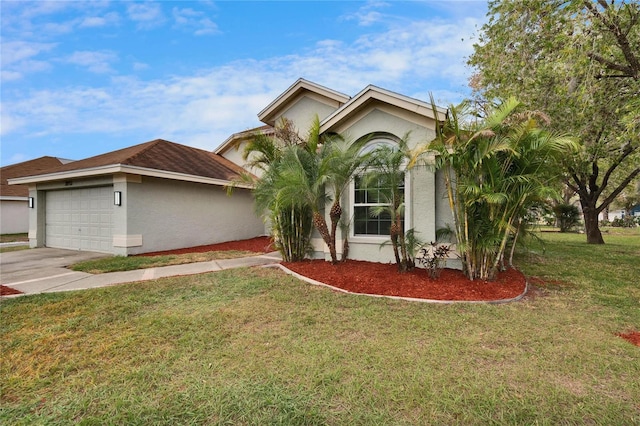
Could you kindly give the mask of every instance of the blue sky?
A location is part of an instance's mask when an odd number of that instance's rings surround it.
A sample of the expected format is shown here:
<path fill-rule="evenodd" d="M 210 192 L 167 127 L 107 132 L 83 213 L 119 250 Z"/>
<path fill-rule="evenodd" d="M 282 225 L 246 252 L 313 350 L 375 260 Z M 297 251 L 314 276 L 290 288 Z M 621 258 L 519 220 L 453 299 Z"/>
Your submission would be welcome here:
<path fill-rule="evenodd" d="M 469 94 L 467 83 L 471 70 L 464 64 L 487 11 L 486 1 L 369 1 L 259 1 L 169 1 L 147 2 L 123 1 L 0 1 L 1 12 L 1 146 L 0 161 L 2 166 L 46 155 L 77 160 L 159 138 L 210 150 L 217 148 L 230 134 L 260 125 L 256 114 L 300 77 L 353 96 L 369 83 L 426 101 L 431 91 L 442 106 L 457 102 Z"/>

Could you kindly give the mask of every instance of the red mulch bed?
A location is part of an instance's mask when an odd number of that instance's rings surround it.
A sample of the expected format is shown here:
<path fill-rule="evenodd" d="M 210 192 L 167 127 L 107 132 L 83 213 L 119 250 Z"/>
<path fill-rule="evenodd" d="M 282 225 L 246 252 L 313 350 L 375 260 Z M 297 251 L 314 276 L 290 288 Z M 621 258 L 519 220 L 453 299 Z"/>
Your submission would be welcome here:
<path fill-rule="evenodd" d="M 640 332 L 636 331 L 634 331 L 627 333 L 623 333 L 617 334 L 617 336 L 622 338 L 639 347 L 640 347 Z"/>
<path fill-rule="evenodd" d="M 2 285 L 0 285 L 0 296 L 4 296 L 13 295 L 22 294 L 22 292 L 12 288 Z"/>
<path fill-rule="evenodd" d="M 526 287 L 525 276 L 514 268 L 500 273 L 495 281 L 470 281 L 459 270 L 443 269 L 438 279 L 431 279 L 426 270 L 417 268 L 413 271 L 400 274 L 394 264 L 385 264 L 350 260 L 334 265 L 320 259 L 300 262 L 282 263 L 285 267 L 300 274 L 326 284 L 356 293 L 373 294 L 448 301 L 491 301 L 515 298 L 523 293 Z"/>
<path fill-rule="evenodd" d="M 139 256 L 150 256 L 194 253 L 200 253 L 212 251 L 227 251 L 231 250 L 244 251 L 249 251 L 259 253 L 266 253 L 276 250 L 273 246 L 271 238 L 266 236 L 243 240 L 233 241 L 208 245 L 171 250 L 140 254 Z"/>
<path fill-rule="evenodd" d="M 300 274 L 326 284 L 356 293 L 385 295 L 437 300 L 466 301 L 489 301 L 515 298 L 523 293 L 526 287 L 526 282 L 523 274 L 513 269 L 500 273 L 497 279 L 491 282 L 479 281 L 470 281 L 458 270 L 444 269 L 438 279 L 431 279 L 425 270 L 419 269 L 403 274 L 398 273 L 395 265 L 350 260 L 334 265 L 321 259 L 301 262 L 283 263 L 287 268 Z M 270 237 L 258 237 L 252 239 L 142 254 L 139 256 L 151 256 L 213 251 L 240 250 L 264 253 L 275 250 Z"/>

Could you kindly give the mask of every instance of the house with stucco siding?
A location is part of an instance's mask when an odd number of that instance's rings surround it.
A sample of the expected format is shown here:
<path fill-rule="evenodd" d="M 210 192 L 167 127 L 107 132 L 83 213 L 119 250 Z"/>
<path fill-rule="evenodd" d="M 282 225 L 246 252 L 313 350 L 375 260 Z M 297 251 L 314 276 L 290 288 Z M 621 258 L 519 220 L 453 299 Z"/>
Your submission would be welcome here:
<path fill-rule="evenodd" d="M 301 135 L 306 134 L 314 118 L 318 115 L 321 133 L 338 133 L 353 141 L 367 140 L 363 150 L 371 150 L 382 144 L 393 145 L 408 134 L 410 147 L 427 142 L 435 138 L 436 120 L 444 120 L 446 110 L 437 108 L 434 112 L 431 104 L 374 86 L 368 86 L 352 97 L 304 79 L 299 79 L 257 114 L 263 126 L 233 134 L 212 153 L 163 140 L 156 140 L 60 166 L 44 173 L 13 179 L 10 183 L 26 185 L 33 204 L 29 212 L 29 239 L 32 247 L 46 246 L 129 255 L 250 238 L 269 232 L 255 208 L 250 187 L 237 184 L 231 197 L 226 194 L 225 187 L 245 171 L 258 175 L 260 171 L 249 169 L 243 157 L 244 147 L 258 133 L 272 135 L 275 124 L 283 118 L 291 121 Z M 421 239 L 428 242 L 436 239 L 436 230 L 452 222 L 448 205 L 443 196 L 445 192 L 443 177 L 431 167 L 423 165 L 406 172 L 404 185 L 405 201 L 404 218 L 405 230 L 413 228 Z M 349 219 L 350 259 L 393 262 L 391 246 L 380 246 L 389 239 L 385 217 L 373 217 L 368 213 L 377 202 L 368 198 L 355 178 L 341 200 L 345 217 Z M 315 258 L 329 258 L 328 248 L 317 233 L 312 240 Z M 329 221 L 329 205 L 324 213 Z"/>
<path fill-rule="evenodd" d="M 363 150 L 371 150 L 382 144 L 394 145 L 407 134 L 410 148 L 434 140 L 437 120 L 444 120 L 446 110 L 438 108 L 434 111 L 431 104 L 371 85 L 351 97 L 307 80 L 299 79 L 261 111 L 257 116 L 266 126 L 253 130 L 262 133 L 274 127 L 278 121 L 284 118 L 292 122 L 302 136 L 306 134 L 316 115 L 320 118 L 320 133 L 338 133 L 352 141 L 368 140 Z M 405 174 L 405 219 L 405 230 L 413 228 L 420 239 L 427 242 L 436 240 L 436 230 L 453 222 L 447 201 L 444 198 L 445 190 L 443 177 L 427 164 L 416 167 Z M 386 262 L 394 261 L 391 246 L 380 247 L 388 238 L 388 224 L 381 223 L 384 219 L 371 217 L 368 212 L 374 204 L 362 196 L 364 190 L 358 187 L 358 179 L 353 179 L 341 202 L 345 217 L 350 219 L 349 236 L 349 257 L 353 259 Z M 249 130 L 229 138 L 215 152 L 244 166 L 241 155 L 251 134 Z M 312 240 L 315 258 L 329 258 L 329 252 L 321 237 L 316 234 Z M 329 204 L 324 213 L 329 223 Z M 338 231 L 337 239 L 342 240 L 344 236 Z"/>

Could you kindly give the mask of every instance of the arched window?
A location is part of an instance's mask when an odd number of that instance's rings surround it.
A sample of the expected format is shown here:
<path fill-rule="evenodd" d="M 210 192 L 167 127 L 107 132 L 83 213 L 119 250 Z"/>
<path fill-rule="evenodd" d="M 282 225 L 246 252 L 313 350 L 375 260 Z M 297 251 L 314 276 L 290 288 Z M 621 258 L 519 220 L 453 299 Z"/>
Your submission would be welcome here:
<path fill-rule="evenodd" d="M 356 175 L 353 180 L 351 187 L 351 195 L 353 218 L 353 225 L 352 230 L 353 236 L 368 236 L 389 237 L 391 222 L 391 217 L 388 211 L 384 211 L 384 207 L 391 207 L 391 201 L 386 195 L 390 190 L 382 180 L 375 181 L 367 180 L 361 175 Z M 373 139 L 362 148 L 361 154 L 370 153 L 382 146 L 389 146 L 393 147 L 397 146 L 396 142 L 390 138 L 382 137 L 378 137 Z M 406 174 L 403 172 L 400 179 L 401 183 L 399 188 L 400 194 L 405 195 L 405 184 Z M 383 212 L 375 213 L 380 210 Z"/>

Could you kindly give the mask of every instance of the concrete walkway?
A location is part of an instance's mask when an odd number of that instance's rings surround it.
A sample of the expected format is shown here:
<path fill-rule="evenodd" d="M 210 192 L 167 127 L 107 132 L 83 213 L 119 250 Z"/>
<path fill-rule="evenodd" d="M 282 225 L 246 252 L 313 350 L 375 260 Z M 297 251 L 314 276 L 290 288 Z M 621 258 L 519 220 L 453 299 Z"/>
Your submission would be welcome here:
<path fill-rule="evenodd" d="M 32 294 L 79 290 L 101 287 L 131 282 L 151 280 L 166 277 L 197 274 L 212 272 L 228 269 L 264 265 L 280 262 L 281 258 L 277 252 L 247 257 L 186 264 L 92 275 L 88 273 L 74 271 L 64 268 L 63 266 L 22 270 L 22 274 L 12 271 L 21 262 L 11 262 L 7 259 L 8 255 L 15 255 L 21 252 L 2 253 L 2 275 L 0 275 L 0 284 L 20 291 L 27 295 Z M 47 250 L 45 249 L 33 249 L 25 252 L 35 250 Z M 23 262 L 23 267 L 30 262 Z"/>

